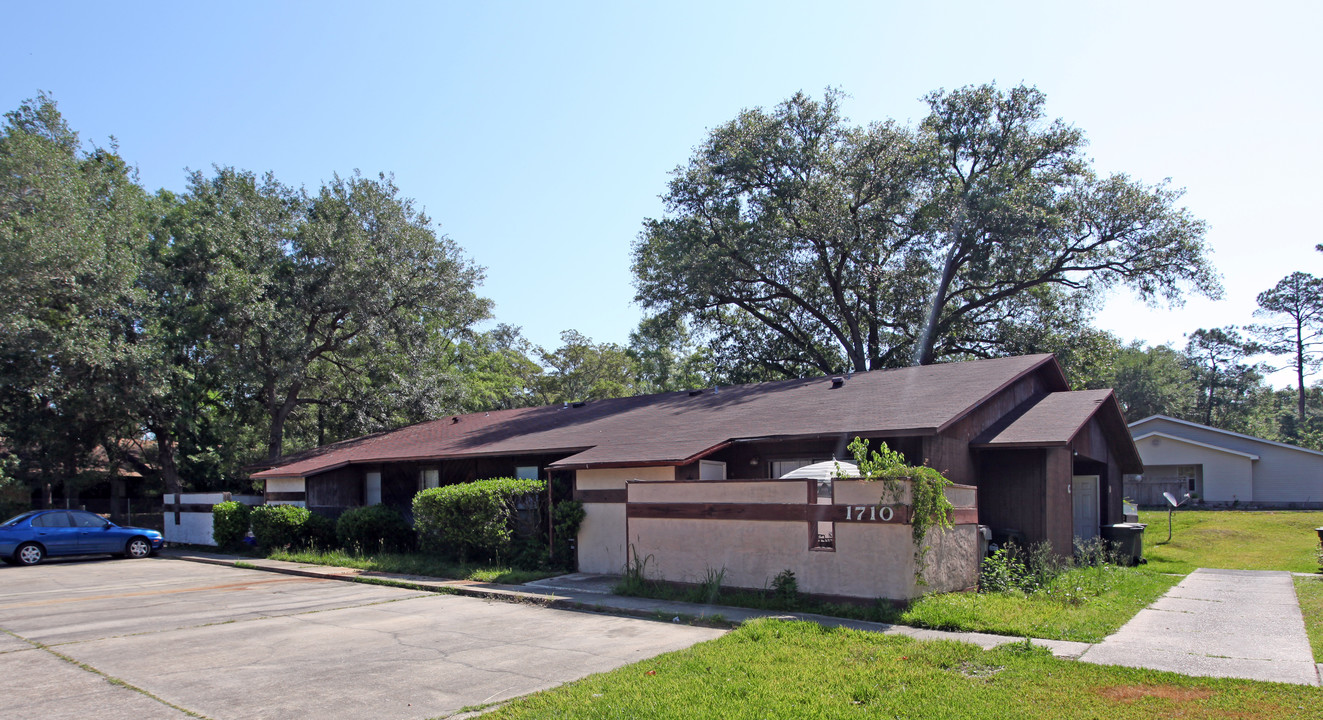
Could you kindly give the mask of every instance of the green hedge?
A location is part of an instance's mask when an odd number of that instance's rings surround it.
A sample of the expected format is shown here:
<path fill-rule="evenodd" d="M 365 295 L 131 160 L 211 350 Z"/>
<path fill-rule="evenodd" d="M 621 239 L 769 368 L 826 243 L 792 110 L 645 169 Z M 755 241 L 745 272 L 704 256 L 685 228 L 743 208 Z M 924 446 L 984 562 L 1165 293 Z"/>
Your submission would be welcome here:
<path fill-rule="evenodd" d="M 311 512 L 300 530 L 300 544 L 323 550 L 332 550 L 340 547 L 337 536 L 337 530 L 336 521 L 322 515 Z"/>
<path fill-rule="evenodd" d="M 252 529 L 258 545 L 264 550 L 271 550 L 305 544 L 304 527 L 312 513 L 305 508 L 292 505 L 264 505 L 253 508 L 251 515 Z"/>
<path fill-rule="evenodd" d="M 213 505 L 212 509 L 213 521 L 213 540 L 220 549 L 231 549 L 239 547 L 249 530 L 251 521 L 251 511 L 248 505 L 235 501 L 228 501 Z"/>
<path fill-rule="evenodd" d="M 352 551 L 364 554 L 383 552 L 407 552 L 412 550 L 416 543 L 416 537 L 413 529 L 399 512 L 387 506 L 381 504 L 350 509 L 341 515 L 335 526 L 335 535 L 340 545 Z"/>
<path fill-rule="evenodd" d="M 414 522 L 422 548 L 426 551 L 453 556 L 463 562 L 476 558 L 497 560 L 510 557 L 514 538 L 515 504 L 519 498 L 532 494 L 540 494 L 546 490 L 545 480 L 502 478 L 464 483 L 425 490 L 417 494 L 413 501 Z"/>

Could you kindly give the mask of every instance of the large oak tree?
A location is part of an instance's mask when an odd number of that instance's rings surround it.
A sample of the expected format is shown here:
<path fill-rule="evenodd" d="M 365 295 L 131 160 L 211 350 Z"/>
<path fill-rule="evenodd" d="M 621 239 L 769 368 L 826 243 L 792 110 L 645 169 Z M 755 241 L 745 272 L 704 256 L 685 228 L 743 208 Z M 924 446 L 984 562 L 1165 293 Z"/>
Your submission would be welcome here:
<path fill-rule="evenodd" d="M 799 93 L 772 110 L 754 109 L 715 129 L 686 165 L 677 168 L 664 196 L 668 215 L 646 221 L 632 252 L 638 299 L 648 311 L 687 317 L 721 356 L 734 355 L 768 375 L 861 370 L 1005 353 L 1017 328 L 1057 323 L 1110 287 L 1127 286 L 1147 300 L 1178 301 L 1189 289 L 1214 296 L 1221 291 L 1205 256 L 1204 225 L 1176 204 L 1181 194 L 1165 185 L 1146 185 L 1123 175 L 1099 176 L 1083 154 L 1084 134 L 1061 121 L 1047 121 L 1042 92 L 1022 86 L 1003 91 L 989 85 L 930 94 L 928 117 L 912 129 L 892 121 L 853 127 L 839 114 L 839 94 L 830 90 L 820 101 Z"/>

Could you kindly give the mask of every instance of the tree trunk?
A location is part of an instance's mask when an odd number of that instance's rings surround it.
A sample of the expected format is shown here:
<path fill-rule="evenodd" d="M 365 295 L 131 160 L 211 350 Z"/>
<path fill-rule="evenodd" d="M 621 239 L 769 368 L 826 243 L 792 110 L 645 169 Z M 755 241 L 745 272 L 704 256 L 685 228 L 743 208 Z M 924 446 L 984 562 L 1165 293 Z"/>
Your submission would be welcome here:
<path fill-rule="evenodd" d="M 928 365 L 934 362 L 934 350 L 938 325 L 949 287 L 954 278 L 958 265 L 957 261 L 961 244 L 956 242 L 947 255 L 938 287 L 935 291 L 923 333 L 920 337 L 918 346 L 915 354 L 914 365 Z"/>
<path fill-rule="evenodd" d="M 283 455 L 283 428 L 287 419 L 297 405 L 298 395 L 301 388 L 301 383 L 295 383 L 285 397 L 284 401 L 278 407 L 271 403 L 268 407 L 271 417 L 268 436 L 268 461 L 275 461 Z"/>
<path fill-rule="evenodd" d="M 1297 403 L 1299 432 L 1303 432 L 1305 421 L 1305 415 L 1306 401 L 1304 384 L 1304 356 L 1303 329 L 1302 322 L 1297 319 L 1297 337 L 1296 344 L 1297 358 L 1296 363 L 1298 396 Z"/>
<path fill-rule="evenodd" d="M 178 526 L 181 522 L 182 488 L 182 479 L 178 471 L 177 462 L 177 444 L 169 430 L 158 427 L 151 427 L 152 432 L 156 436 L 158 460 L 162 479 L 168 492 L 173 494 L 172 510 L 173 516 L 173 523 Z"/>

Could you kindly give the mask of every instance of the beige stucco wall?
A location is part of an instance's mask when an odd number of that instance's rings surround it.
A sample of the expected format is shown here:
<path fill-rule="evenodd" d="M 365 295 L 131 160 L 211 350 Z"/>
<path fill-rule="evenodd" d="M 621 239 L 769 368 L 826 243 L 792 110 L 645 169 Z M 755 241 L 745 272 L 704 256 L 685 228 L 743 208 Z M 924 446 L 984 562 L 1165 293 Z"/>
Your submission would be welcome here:
<path fill-rule="evenodd" d="M 1145 467 L 1202 465 L 1203 499 L 1209 502 L 1249 502 L 1254 495 L 1254 476 L 1253 461 L 1249 458 L 1195 445 L 1177 440 L 1155 436 L 1140 440 L 1137 445 Z"/>
<path fill-rule="evenodd" d="M 621 575 L 628 561 L 626 534 L 625 503 L 586 503 L 584 504 L 585 516 L 579 530 L 577 545 L 580 572 Z M 614 468 L 577 470 L 575 480 L 576 490 L 624 490 L 629 481 L 643 483 L 674 481 L 675 471 L 674 467 L 643 467 L 639 468 Z"/>
<path fill-rule="evenodd" d="M 641 558 L 648 558 L 648 577 L 670 581 L 695 583 L 704 580 L 709 571 L 724 571 L 724 585 L 759 589 L 769 587 L 774 577 L 787 568 L 795 573 L 801 592 L 867 598 L 907 599 L 926 592 L 968 589 L 977 583 L 977 538 L 975 525 L 958 526 L 944 533 L 932 531 L 927 539 L 930 548 L 925 571 L 928 586 L 915 585 L 911 526 L 899 524 L 836 522 L 836 550 L 830 551 L 810 549 L 809 525 L 803 522 L 634 518 L 628 522 L 629 542 Z M 765 502 L 802 503 L 803 489 L 796 493 L 800 498 L 775 499 L 781 490 L 769 490 L 769 486 L 797 484 L 753 481 L 745 483 L 723 483 L 700 487 L 702 483 L 669 483 L 645 488 L 630 484 L 630 502 L 641 502 L 644 492 L 649 502 Z M 838 480 L 835 490 L 838 504 L 876 505 L 882 494 L 881 484 Z M 968 488 L 952 488 L 958 499 L 965 501 Z"/>
<path fill-rule="evenodd" d="M 291 492 L 306 493 L 306 483 L 305 478 L 273 478 L 266 481 L 266 492 L 270 493 L 281 492 Z M 273 500 L 266 503 L 270 505 L 294 505 L 302 507 L 306 505 L 306 501 L 295 501 Z"/>

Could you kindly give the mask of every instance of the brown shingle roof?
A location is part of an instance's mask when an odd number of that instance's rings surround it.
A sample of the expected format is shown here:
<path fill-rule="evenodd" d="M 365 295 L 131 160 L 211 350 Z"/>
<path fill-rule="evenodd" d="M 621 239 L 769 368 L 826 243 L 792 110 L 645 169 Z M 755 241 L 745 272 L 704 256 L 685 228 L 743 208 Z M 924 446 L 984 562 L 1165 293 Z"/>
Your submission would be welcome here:
<path fill-rule="evenodd" d="M 1017 416 L 1008 416 L 1004 422 L 995 425 L 974 441 L 973 445 L 986 447 L 1063 445 L 1068 444 L 1112 393 L 1109 389 L 1053 393 L 1040 399 Z"/>
<path fill-rule="evenodd" d="M 1051 393 L 996 423 L 972 442 L 971 446 L 978 448 L 998 448 L 1064 446 L 1071 442 L 1090 419 L 1098 415 L 1109 438 L 1110 446 L 1117 455 L 1124 472 L 1142 472 L 1142 464 L 1132 442 L 1125 439 L 1126 430 L 1123 415 L 1111 389 Z"/>
<path fill-rule="evenodd" d="M 467 456 L 566 453 L 553 467 L 615 466 L 633 464 L 678 464 L 691 461 L 733 439 L 834 434 L 931 434 L 954 422 L 1017 378 L 1050 364 L 1052 383 L 1065 386 L 1052 355 L 1034 355 L 858 373 L 848 377 L 838 389 L 825 377 L 789 380 L 705 390 L 697 396 L 685 391 L 590 402 L 580 407 L 548 406 L 454 416 L 334 444 L 286 458 L 283 463 L 254 475 L 259 478 L 307 476 L 352 463 L 451 458 Z"/>

